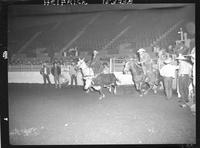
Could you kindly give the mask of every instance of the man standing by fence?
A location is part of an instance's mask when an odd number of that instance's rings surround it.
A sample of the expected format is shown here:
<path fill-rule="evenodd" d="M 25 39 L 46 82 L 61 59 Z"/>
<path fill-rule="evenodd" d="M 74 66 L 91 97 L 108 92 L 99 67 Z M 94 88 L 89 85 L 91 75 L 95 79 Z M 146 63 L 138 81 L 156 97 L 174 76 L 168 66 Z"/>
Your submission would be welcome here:
<path fill-rule="evenodd" d="M 40 73 L 43 77 L 44 83 L 44 85 L 46 85 L 46 81 L 48 81 L 48 84 L 51 84 L 51 82 L 49 78 L 50 72 L 50 68 L 48 67 L 46 62 L 44 62 L 41 69 L 40 68 Z"/>
<path fill-rule="evenodd" d="M 110 72 L 110 70 L 108 65 L 105 61 L 105 63 L 103 63 L 103 68 L 104 66 L 102 73 L 105 74 L 109 74 Z"/>
<path fill-rule="evenodd" d="M 72 89 L 73 86 L 73 82 L 75 81 L 75 88 L 77 85 L 77 69 L 75 65 L 75 61 L 74 63 L 73 61 L 69 68 L 69 73 L 71 80 L 71 85 L 70 83 Z"/>
<path fill-rule="evenodd" d="M 178 69 L 178 66 L 172 65 L 171 62 L 172 64 L 172 60 L 173 59 L 169 58 L 167 60 L 166 59 L 164 63 L 166 64 L 160 69 L 160 73 L 162 77 L 163 75 L 165 93 L 166 95 L 166 99 L 171 99 L 172 97 L 172 84 L 174 77 L 175 79 L 176 69 Z"/>
<path fill-rule="evenodd" d="M 193 63 L 192 75 L 193 81 L 193 85 L 195 89 L 196 86 L 196 61 L 195 54 L 196 50 L 195 52 L 195 47 L 194 47 L 191 52 L 191 60 Z"/>
<path fill-rule="evenodd" d="M 179 57 L 176 59 L 179 60 L 179 75 L 178 73 L 179 77 L 179 89 L 181 97 L 181 100 L 180 101 L 184 103 L 187 103 L 189 101 L 188 98 L 189 92 L 189 88 L 188 90 L 190 83 L 190 78 L 192 70 L 192 66 L 188 61 L 188 59 L 183 56 L 184 55 L 179 54 Z"/>
<path fill-rule="evenodd" d="M 52 75 L 54 76 L 55 86 L 57 89 L 59 85 L 59 88 L 61 88 L 60 80 L 58 79 L 60 79 L 61 69 L 59 65 L 58 65 L 56 61 L 55 63 L 54 61 L 53 66 L 51 70 Z"/>

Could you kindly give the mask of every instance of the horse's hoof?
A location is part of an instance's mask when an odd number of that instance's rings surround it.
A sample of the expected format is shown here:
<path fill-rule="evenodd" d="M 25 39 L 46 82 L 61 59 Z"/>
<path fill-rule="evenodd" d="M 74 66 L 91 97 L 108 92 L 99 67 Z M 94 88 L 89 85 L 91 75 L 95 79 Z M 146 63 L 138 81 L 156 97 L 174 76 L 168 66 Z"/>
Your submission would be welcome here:
<path fill-rule="evenodd" d="M 114 91 L 113 94 L 116 95 L 116 91 Z"/>

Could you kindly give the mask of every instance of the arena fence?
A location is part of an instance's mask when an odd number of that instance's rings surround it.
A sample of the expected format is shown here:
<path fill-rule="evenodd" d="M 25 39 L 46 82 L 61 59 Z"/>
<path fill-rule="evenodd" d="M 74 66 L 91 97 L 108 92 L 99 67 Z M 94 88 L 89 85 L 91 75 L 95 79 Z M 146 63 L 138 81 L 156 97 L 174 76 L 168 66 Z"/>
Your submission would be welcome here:
<path fill-rule="evenodd" d="M 110 72 L 113 73 L 118 72 L 122 72 L 124 67 L 125 61 L 124 59 L 111 58 L 110 61 Z"/>
<path fill-rule="evenodd" d="M 43 80 L 39 72 L 42 66 L 43 65 L 9 65 L 8 68 L 8 74 L 9 80 L 8 78 L 8 83 L 43 83 Z M 122 80 L 122 83 L 119 85 L 131 85 L 133 84 L 132 80 L 131 75 L 130 73 L 126 74 L 126 75 L 122 73 L 124 67 L 125 61 L 124 59 L 112 58 L 111 57 L 109 67 L 110 65 L 110 73 L 115 73 L 118 79 Z M 78 80 L 78 85 L 82 85 L 82 78 L 81 73 L 79 73 Z M 173 82 L 173 89 L 176 89 L 176 79 L 174 79 Z M 67 78 L 68 79 L 70 79 L 68 72 L 68 71 L 66 72 Z M 53 83 L 53 78 L 51 74 L 50 77 Z"/>
<path fill-rule="evenodd" d="M 26 65 L 20 64 L 22 65 L 8 65 L 8 72 L 32 72 L 30 71 L 35 72 L 40 71 L 40 70 L 42 66 L 43 65 Z M 122 72 L 123 70 L 124 65 L 124 61 L 123 59 L 111 58 L 110 61 L 110 71 L 111 73 L 118 72 Z"/>

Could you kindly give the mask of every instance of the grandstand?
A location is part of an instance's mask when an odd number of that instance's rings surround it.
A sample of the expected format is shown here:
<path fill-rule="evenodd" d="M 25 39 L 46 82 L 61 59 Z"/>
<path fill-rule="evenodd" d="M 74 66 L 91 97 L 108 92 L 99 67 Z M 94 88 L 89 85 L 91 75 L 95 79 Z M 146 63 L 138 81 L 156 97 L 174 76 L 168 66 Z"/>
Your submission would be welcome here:
<path fill-rule="evenodd" d="M 8 19 L 8 44 L 9 58 L 14 54 L 19 54 L 17 53 L 25 54 L 29 57 L 36 57 L 36 49 L 41 48 L 46 48 L 43 52 L 47 53 L 52 58 L 55 52 L 61 52 L 77 46 L 80 51 L 87 51 L 89 54 L 93 49 L 104 50 L 109 54 L 119 54 L 119 50 L 123 51 L 124 45 L 129 44 L 130 48 L 135 52 L 138 48 L 145 47 L 150 47 L 154 42 L 163 48 L 165 48 L 170 44 L 175 44 L 175 42 L 179 37 L 177 33 L 180 27 L 186 30 L 185 25 L 189 22 L 194 22 L 194 5 L 185 5 L 178 7 L 155 9 L 118 9 L 102 11 L 94 11 L 82 13 L 81 12 L 64 14 L 64 13 L 53 15 L 46 15 L 14 16 L 11 12 Z M 81 6 L 89 9 L 94 10 L 94 5 Z M 75 11 L 74 7 L 78 6 L 70 6 L 71 10 Z M 69 11 L 67 7 L 64 10 Z M 41 64 L 41 62 L 36 64 Z"/>

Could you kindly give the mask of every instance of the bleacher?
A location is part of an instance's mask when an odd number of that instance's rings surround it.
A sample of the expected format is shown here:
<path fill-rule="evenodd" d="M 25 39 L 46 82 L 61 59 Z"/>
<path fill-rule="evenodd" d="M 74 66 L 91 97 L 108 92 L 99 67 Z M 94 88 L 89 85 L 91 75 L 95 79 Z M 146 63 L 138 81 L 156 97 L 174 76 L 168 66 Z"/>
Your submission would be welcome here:
<path fill-rule="evenodd" d="M 146 47 L 150 46 L 153 42 L 158 41 L 158 44 L 164 48 L 166 48 L 168 44 L 173 44 L 178 37 L 177 32 L 180 26 L 184 26 L 184 21 L 176 26 L 174 25 L 183 20 L 187 20 L 188 15 L 184 15 L 187 8 L 180 8 L 162 9 L 154 10 L 156 9 L 142 10 L 131 10 L 121 11 L 123 10 L 116 11 L 112 11 L 89 13 L 81 13 L 69 15 L 43 16 L 36 17 L 30 18 L 24 18 L 25 23 L 29 23 L 28 27 L 22 28 L 22 27 L 15 29 L 11 30 L 8 35 L 8 49 L 12 53 L 16 53 L 20 50 L 22 53 L 31 54 L 34 56 L 34 50 L 38 48 L 46 48 L 45 52 L 49 53 L 54 52 L 58 52 L 68 45 L 69 45 L 68 49 L 72 47 L 78 47 L 79 50 L 86 51 L 91 51 L 95 49 L 100 50 L 110 43 L 114 38 L 115 40 L 105 50 L 111 51 L 107 53 L 117 53 L 119 48 L 121 44 L 128 43 L 134 44 L 133 47 L 135 50 L 142 47 Z M 130 27 L 127 31 L 117 38 L 116 38 L 126 27 Z M 163 39 L 158 40 L 162 35 L 167 32 L 169 33 L 162 38 Z M 22 51 L 22 48 L 29 40 L 30 42 Z M 96 19 L 90 24 L 87 23 L 96 17 Z M 38 33 L 39 33 L 31 42 L 30 40 Z M 22 19 L 21 17 L 16 19 Z M 110 52 L 115 51 L 117 52 Z"/>

